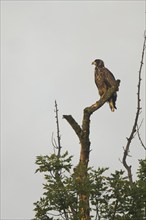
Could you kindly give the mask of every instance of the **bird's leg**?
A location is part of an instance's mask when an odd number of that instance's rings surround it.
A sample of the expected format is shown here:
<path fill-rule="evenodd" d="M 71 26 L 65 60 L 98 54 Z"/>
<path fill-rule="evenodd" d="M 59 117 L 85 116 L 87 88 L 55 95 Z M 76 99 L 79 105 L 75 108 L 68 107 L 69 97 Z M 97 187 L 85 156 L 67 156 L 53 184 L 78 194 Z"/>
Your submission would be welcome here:
<path fill-rule="evenodd" d="M 101 99 L 105 96 L 106 92 L 105 92 L 101 95 L 100 96 Z"/>

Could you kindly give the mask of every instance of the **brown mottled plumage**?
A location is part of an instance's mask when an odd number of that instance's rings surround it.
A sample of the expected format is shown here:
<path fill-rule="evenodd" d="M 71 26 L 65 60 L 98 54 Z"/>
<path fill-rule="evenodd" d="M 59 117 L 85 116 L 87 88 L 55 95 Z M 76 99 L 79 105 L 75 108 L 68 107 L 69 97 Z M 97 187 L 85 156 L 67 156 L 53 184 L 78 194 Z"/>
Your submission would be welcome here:
<path fill-rule="evenodd" d="M 102 60 L 98 59 L 91 63 L 95 65 L 95 82 L 99 92 L 99 94 L 101 97 L 106 93 L 108 89 L 116 84 L 116 81 L 114 76 L 106 67 L 105 69 L 104 62 Z M 115 112 L 113 111 L 116 109 L 116 105 L 117 93 L 115 92 L 109 100 L 108 100 L 111 111 Z"/>

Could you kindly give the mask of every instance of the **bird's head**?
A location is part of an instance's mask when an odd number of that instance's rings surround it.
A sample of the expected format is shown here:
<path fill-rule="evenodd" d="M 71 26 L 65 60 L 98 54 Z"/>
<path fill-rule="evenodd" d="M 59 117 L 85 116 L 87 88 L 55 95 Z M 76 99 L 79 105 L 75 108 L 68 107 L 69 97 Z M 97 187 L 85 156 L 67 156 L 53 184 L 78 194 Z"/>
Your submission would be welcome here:
<path fill-rule="evenodd" d="M 96 67 L 100 68 L 104 67 L 104 62 L 102 61 L 103 60 L 97 59 L 91 63 L 93 64 L 91 65 L 95 65 Z"/>

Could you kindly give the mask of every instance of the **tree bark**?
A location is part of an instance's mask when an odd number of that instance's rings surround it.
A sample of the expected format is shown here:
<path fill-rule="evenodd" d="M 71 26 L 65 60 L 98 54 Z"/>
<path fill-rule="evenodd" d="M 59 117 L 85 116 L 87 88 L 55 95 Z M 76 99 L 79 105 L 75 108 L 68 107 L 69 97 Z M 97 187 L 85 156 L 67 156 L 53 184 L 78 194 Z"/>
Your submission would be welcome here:
<path fill-rule="evenodd" d="M 83 114 L 82 126 L 79 125 L 71 115 L 63 115 L 63 119 L 64 117 L 73 129 L 78 137 L 79 138 L 81 147 L 80 152 L 80 157 L 78 167 L 79 168 L 78 177 L 81 186 L 84 186 L 87 179 L 88 173 L 88 168 L 90 149 L 90 141 L 89 137 L 90 133 L 90 116 L 97 110 L 106 102 L 107 102 L 112 95 L 118 90 L 120 84 L 120 80 L 117 80 L 115 86 L 111 87 L 103 97 L 98 101 L 92 105 L 84 109 Z M 86 189 L 85 191 L 84 189 L 79 192 L 79 197 L 80 217 L 81 215 L 80 220 L 89 220 L 90 218 L 89 196 L 89 194 Z"/>

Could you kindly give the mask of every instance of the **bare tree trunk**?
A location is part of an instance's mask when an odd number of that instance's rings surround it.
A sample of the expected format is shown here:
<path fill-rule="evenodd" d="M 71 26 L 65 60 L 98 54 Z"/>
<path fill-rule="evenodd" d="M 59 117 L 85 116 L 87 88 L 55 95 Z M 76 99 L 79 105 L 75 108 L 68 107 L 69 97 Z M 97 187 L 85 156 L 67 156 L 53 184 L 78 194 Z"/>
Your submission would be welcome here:
<path fill-rule="evenodd" d="M 80 153 L 80 158 L 78 166 L 78 178 L 80 182 L 80 185 L 83 186 L 87 183 L 86 182 L 88 175 L 88 167 L 90 148 L 90 141 L 89 137 L 90 131 L 90 116 L 106 102 L 112 96 L 115 91 L 118 91 L 119 83 L 120 85 L 120 80 L 117 80 L 117 82 L 115 86 L 109 89 L 107 93 L 98 101 L 94 104 L 84 109 L 83 114 L 82 127 L 80 127 L 80 126 L 71 115 L 64 115 L 63 118 L 65 118 L 70 125 L 73 129 L 78 137 L 80 141 L 81 148 Z M 81 215 L 80 220 L 89 220 L 90 218 L 89 195 L 87 191 L 84 186 L 82 190 L 79 193 L 79 197 L 80 217 Z"/>
<path fill-rule="evenodd" d="M 59 159 L 60 156 L 61 150 L 61 139 L 59 127 L 58 111 L 57 103 L 55 100 L 55 112 L 56 116 L 55 114 L 57 129 L 57 138 L 58 144 L 57 146 L 58 152 L 57 154 Z"/>
<path fill-rule="evenodd" d="M 123 157 L 122 162 L 127 171 L 128 177 L 130 182 L 133 183 L 132 173 L 131 168 L 131 166 L 127 164 L 127 158 L 130 151 L 130 146 L 132 141 L 136 134 L 137 133 L 141 143 L 144 148 L 145 149 L 146 149 L 141 139 L 140 138 L 139 131 L 138 120 L 141 112 L 141 108 L 140 104 L 141 100 L 140 97 L 141 81 L 142 80 L 141 77 L 142 67 L 143 65 L 144 53 L 146 45 L 145 46 L 146 40 L 146 36 L 144 39 L 142 54 L 140 66 L 138 78 L 138 83 L 137 88 L 138 86 L 137 95 L 137 109 L 135 118 L 131 133 L 130 132 L 130 136 L 127 139 L 127 143 L 125 148 L 124 149 Z"/>

